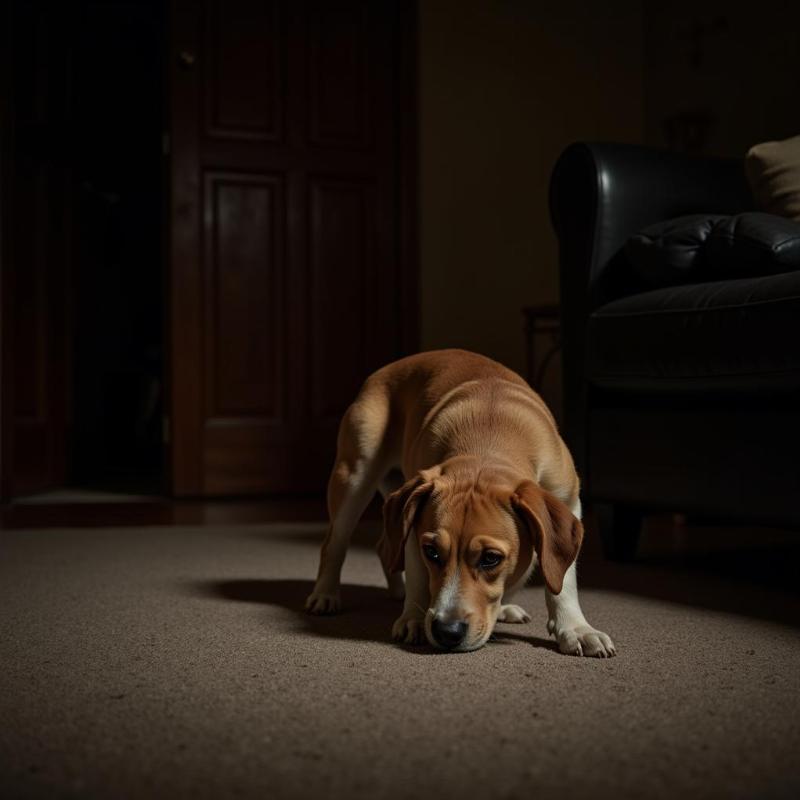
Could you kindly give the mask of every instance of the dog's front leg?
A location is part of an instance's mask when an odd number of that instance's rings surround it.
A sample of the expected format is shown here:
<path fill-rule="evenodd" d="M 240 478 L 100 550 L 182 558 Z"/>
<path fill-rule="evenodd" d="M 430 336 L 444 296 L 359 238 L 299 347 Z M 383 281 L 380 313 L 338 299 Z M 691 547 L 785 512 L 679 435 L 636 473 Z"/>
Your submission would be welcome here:
<path fill-rule="evenodd" d="M 328 495 L 330 526 L 322 546 L 317 579 L 313 591 L 306 601 L 306 609 L 313 614 L 337 614 L 341 607 L 340 586 L 341 572 L 351 536 L 360 518 L 376 489 L 372 466 L 365 458 L 355 460 L 354 465 L 347 458 L 340 458 L 336 463 L 329 482 Z"/>
<path fill-rule="evenodd" d="M 336 614 L 341 610 L 340 577 L 349 536 L 338 536 L 331 524 L 322 546 L 317 579 L 313 590 L 306 600 L 305 607 L 308 612 L 317 615 Z"/>
<path fill-rule="evenodd" d="M 413 534 L 406 541 L 404 554 L 405 554 L 406 583 L 404 607 L 402 615 L 395 621 L 392 630 L 392 635 L 395 640 L 410 644 L 422 644 L 426 641 L 425 620 L 430 602 L 428 573 L 422 559 L 416 539 Z"/>
<path fill-rule="evenodd" d="M 609 636 L 589 625 L 581 609 L 578 599 L 576 572 L 576 566 L 574 562 L 565 574 L 561 592 L 556 595 L 545 588 L 546 601 L 548 612 L 548 630 L 557 640 L 559 649 L 562 653 L 581 656 L 611 657 L 617 654 L 614 644 Z"/>

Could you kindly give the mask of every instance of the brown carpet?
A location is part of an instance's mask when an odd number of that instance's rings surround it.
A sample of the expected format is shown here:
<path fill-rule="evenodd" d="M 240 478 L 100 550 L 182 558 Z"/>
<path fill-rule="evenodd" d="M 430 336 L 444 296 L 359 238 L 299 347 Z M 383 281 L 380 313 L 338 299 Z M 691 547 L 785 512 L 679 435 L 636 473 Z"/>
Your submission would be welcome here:
<path fill-rule="evenodd" d="M 562 657 L 546 637 L 542 588 L 528 588 L 518 601 L 533 613 L 533 624 L 501 627 L 494 641 L 476 653 L 452 655 L 399 647 L 388 640 L 398 607 L 384 596 L 377 557 L 366 546 L 354 546 L 345 569 L 345 615 L 329 619 L 310 618 L 299 611 L 312 583 L 322 527 L 305 523 L 234 526 L 0 531 L 0 797 L 42 797 L 495 798 L 588 797 L 800 797 L 800 603 L 797 596 L 797 545 L 780 541 L 760 547 L 702 549 L 686 561 L 657 554 L 634 566 L 608 566 L 589 553 L 582 567 L 583 601 L 588 619 L 614 636 L 620 655 L 607 661 Z M 787 592 L 774 585 L 793 580 Z"/>

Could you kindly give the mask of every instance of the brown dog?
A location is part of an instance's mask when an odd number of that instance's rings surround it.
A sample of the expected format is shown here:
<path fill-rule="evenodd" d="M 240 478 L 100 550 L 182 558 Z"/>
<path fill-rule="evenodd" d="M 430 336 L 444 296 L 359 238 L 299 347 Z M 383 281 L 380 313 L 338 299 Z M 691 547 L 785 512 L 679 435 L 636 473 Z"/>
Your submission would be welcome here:
<path fill-rule="evenodd" d="M 393 627 L 393 637 L 411 644 L 427 640 L 438 648 L 463 651 L 479 648 L 488 640 L 496 622 L 527 622 L 531 618 L 520 607 L 504 601 L 527 580 L 538 562 L 545 580 L 549 630 L 564 653 L 605 657 L 616 654 L 611 638 L 589 626 L 578 603 L 575 563 L 584 532 L 580 520 L 579 481 L 570 455 L 543 400 L 518 375 L 486 357 L 460 350 L 443 350 L 419 354 L 394 362 L 370 376 L 341 422 L 336 460 L 327 490 L 331 525 L 323 545 L 317 582 L 305 606 L 313 614 L 336 613 L 340 607 L 340 573 L 352 531 L 376 491 L 383 493 L 385 526 L 378 548 L 391 594 L 403 597 L 402 569 L 406 572 L 404 611 Z"/>

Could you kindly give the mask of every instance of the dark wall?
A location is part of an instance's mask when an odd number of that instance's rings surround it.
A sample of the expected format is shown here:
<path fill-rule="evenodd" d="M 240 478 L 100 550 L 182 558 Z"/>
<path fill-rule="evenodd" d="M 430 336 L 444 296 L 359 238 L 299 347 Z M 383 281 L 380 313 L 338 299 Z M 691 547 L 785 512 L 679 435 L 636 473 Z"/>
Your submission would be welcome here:
<path fill-rule="evenodd" d="M 759 142 L 790 137 L 800 133 L 800 3 L 790 0 L 763 0 L 755 5 L 712 0 L 701 3 L 679 0 L 666 4 L 645 2 L 645 106 L 647 143 L 683 150 L 741 158 L 750 146 Z"/>

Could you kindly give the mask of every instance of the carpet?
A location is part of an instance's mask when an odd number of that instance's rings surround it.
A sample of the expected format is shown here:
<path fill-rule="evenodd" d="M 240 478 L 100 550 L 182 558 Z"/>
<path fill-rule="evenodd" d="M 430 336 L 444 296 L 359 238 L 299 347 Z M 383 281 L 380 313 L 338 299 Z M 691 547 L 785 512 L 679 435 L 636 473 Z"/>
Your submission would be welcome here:
<path fill-rule="evenodd" d="M 688 560 L 656 555 L 637 565 L 608 565 L 588 549 L 580 570 L 583 606 L 590 623 L 612 634 L 619 657 L 595 661 L 560 655 L 547 635 L 541 586 L 526 588 L 516 600 L 534 614 L 530 625 L 499 625 L 494 640 L 477 653 L 449 654 L 394 645 L 388 635 L 400 607 L 385 595 L 368 525 L 351 550 L 344 571 L 344 614 L 334 618 L 311 618 L 300 611 L 314 577 L 322 524 L 270 524 L 0 531 L 0 797 L 131 798 L 137 797 L 400 798 L 797 797 L 800 793 L 800 606 L 795 578 L 798 548 L 790 541 L 698 553 Z"/>

